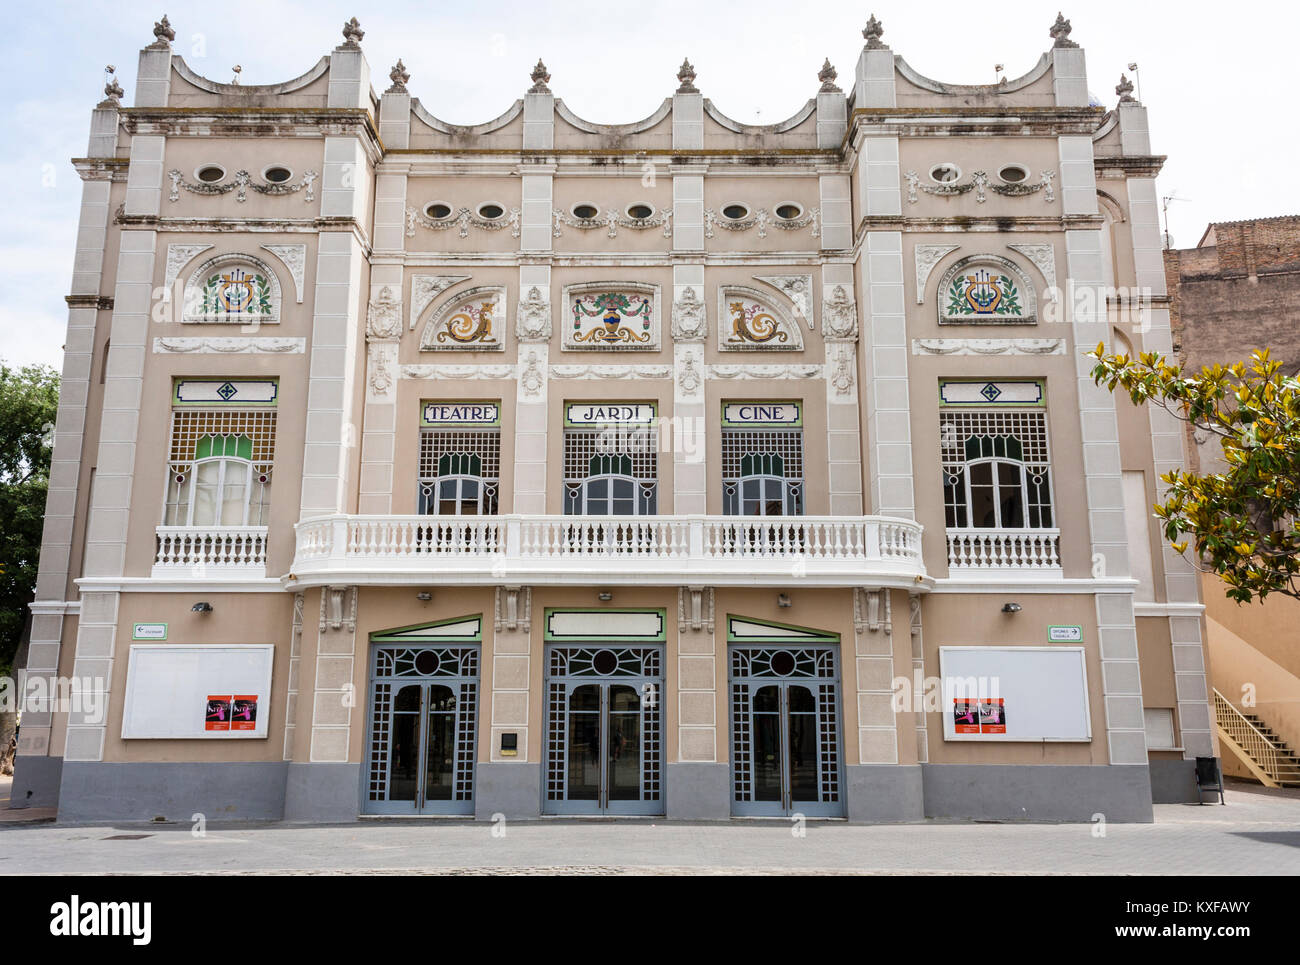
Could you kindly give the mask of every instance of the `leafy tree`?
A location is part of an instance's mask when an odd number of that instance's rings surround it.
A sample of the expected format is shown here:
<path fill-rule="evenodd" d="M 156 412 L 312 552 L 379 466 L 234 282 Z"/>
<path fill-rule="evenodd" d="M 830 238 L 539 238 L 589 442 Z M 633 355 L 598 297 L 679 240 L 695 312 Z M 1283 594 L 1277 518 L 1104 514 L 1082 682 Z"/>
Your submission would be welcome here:
<path fill-rule="evenodd" d="M 0 675 L 9 675 L 27 616 L 27 604 L 33 599 L 41 541 L 53 437 L 53 425 L 57 414 L 59 377 L 52 367 L 40 365 L 12 368 L 0 362 Z"/>
<path fill-rule="evenodd" d="M 1153 507 L 1156 515 L 1164 521 L 1164 537 L 1182 554 L 1192 542 L 1202 570 L 1215 573 L 1227 586 L 1226 597 L 1243 603 L 1275 593 L 1300 599 L 1300 378 L 1282 375 L 1282 366 L 1265 350 L 1253 352 L 1249 363 L 1207 366 L 1193 375 L 1155 353 L 1143 353 L 1133 360 L 1126 355 L 1107 355 L 1101 343 L 1087 356 L 1097 361 L 1092 373 L 1097 384 L 1125 390 L 1135 404 L 1156 404 L 1201 431 L 1218 436 L 1227 467 L 1225 472 L 1201 474 L 1177 470 L 1162 477 L 1169 485 L 1164 502 Z"/>

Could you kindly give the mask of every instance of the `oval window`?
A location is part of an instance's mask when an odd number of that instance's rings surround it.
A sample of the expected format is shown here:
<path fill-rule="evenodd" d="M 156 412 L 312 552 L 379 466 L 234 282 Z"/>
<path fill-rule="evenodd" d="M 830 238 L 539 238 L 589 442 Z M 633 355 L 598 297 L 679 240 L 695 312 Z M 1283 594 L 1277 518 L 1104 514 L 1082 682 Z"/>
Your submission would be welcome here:
<path fill-rule="evenodd" d="M 589 220 L 595 218 L 598 213 L 598 209 L 595 205 L 587 203 L 582 203 L 574 206 L 572 210 L 574 217 L 585 220 Z"/>
<path fill-rule="evenodd" d="M 196 177 L 201 183 L 213 184 L 222 181 L 225 177 L 225 170 L 221 167 L 217 165 L 206 165 L 196 170 Z"/>
<path fill-rule="evenodd" d="M 629 217 L 640 220 L 646 219 L 652 216 L 654 212 L 653 207 L 645 204 L 633 204 L 626 210 Z"/>
<path fill-rule="evenodd" d="M 731 220 L 741 220 L 748 216 L 749 210 L 744 204 L 727 204 L 722 209 L 722 214 L 727 218 Z"/>
<path fill-rule="evenodd" d="M 1003 182 L 1011 184 L 1023 183 L 1028 177 L 1029 173 L 1028 169 L 1021 165 L 1015 164 L 1005 166 L 999 170 L 998 175 Z"/>
<path fill-rule="evenodd" d="M 452 213 L 452 209 L 448 204 L 441 202 L 432 202 L 425 207 L 425 214 L 430 218 L 436 220 L 442 220 L 448 218 Z"/>
<path fill-rule="evenodd" d="M 271 183 L 279 184 L 287 182 L 292 178 L 292 172 L 287 167 L 276 165 L 267 168 L 263 173 L 265 180 Z"/>
<path fill-rule="evenodd" d="M 783 220 L 793 220 L 799 218 L 803 212 L 802 206 L 791 202 L 778 205 L 775 210 L 776 216 Z"/>
<path fill-rule="evenodd" d="M 951 184 L 957 182 L 960 178 L 962 173 L 960 168 L 956 164 L 949 162 L 946 162 L 935 165 L 930 171 L 930 176 L 933 181 L 940 184 Z"/>
<path fill-rule="evenodd" d="M 478 213 L 482 218 L 489 220 L 496 220 L 502 217 L 505 213 L 504 209 L 501 205 L 494 203 L 486 203 L 479 206 Z"/>

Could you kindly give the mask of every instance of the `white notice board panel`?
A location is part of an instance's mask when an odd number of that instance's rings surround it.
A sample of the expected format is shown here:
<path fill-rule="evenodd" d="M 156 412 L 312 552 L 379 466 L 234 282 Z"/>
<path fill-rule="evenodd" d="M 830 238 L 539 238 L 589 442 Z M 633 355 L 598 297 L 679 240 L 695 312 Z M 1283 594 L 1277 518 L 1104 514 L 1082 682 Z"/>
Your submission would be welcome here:
<path fill-rule="evenodd" d="M 134 644 L 130 648 L 122 731 L 122 739 L 221 739 L 266 738 L 274 648 L 273 644 L 229 645 Z"/>
<path fill-rule="evenodd" d="M 1083 647 L 993 646 L 940 647 L 940 671 L 943 683 L 944 740 L 986 741 L 1091 741 L 1090 711 L 1084 651 Z"/>

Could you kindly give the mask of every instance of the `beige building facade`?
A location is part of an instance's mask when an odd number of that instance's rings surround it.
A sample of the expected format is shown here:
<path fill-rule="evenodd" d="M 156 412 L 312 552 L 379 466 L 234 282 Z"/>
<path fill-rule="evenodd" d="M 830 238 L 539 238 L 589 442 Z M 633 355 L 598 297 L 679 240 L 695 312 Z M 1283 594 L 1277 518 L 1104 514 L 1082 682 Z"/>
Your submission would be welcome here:
<path fill-rule="evenodd" d="M 376 95 L 356 20 L 314 68 L 282 85 L 232 86 L 197 76 L 173 50 L 165 20 L 142 53 L 133 106 L 113 86 L 92 114 L 68 333 L 14 799 L 58 806 L 61 819 L 226 817 L 340 821 L 383 815 L 761 817 L 1151 820 L 1152 801 L 1195 799 L 1194 758 L 1215 756 L 1196 575 L 1148 521 L 1161 475 L 1184 460 L 1180 426 L 1093 386 L 1084 352 L 1099 342 L 1169 352 L 1170 333 L 1147 111 L 1126 92 L 1110 111 L 1090 103 L 1083 51 L 1058 19 L 1047 51 L 1023 77 L 968 87 L 923 78 L 889 48 L 874 17 L 851 77 L 825 63 L 808 103 L 787 121 L 759 127 L 727 118 L 701 92 L 689 62 L 657 112 L 624 125 L 592 124 L 567 108 L 540 61 L 521 100 L 478 126 L 447 124 L 411 93 L 400 61 Z"/>

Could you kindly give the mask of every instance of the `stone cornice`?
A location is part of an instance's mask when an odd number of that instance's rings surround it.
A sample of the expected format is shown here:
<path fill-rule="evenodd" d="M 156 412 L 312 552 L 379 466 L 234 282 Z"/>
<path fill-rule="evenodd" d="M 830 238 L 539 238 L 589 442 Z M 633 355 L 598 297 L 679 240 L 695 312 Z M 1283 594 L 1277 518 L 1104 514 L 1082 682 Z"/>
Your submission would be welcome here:
<path fill-rule="evenodd" d="M 129 158 L 99 158 L 73 157 L 71 162 L 80 177 L 84 181 L 101 181 L 105 180 L 125 182 L 129 165 Z"/>
<path fill-rule="evenodd" d="M 73 294 L 65 296 L 65 301 L 70 308 L 88 308 L 100 310 L 112 310 L 114 306 L 114 297 L 92 294 Z"/>
<path fill-rule="evenodd" d="M 1101 108 L 1036 107 L 978 108 L 934 108 L 905 107 L 854 109 L 842 145 L 841 154 L 867 133 L 911 137 L 946 137 L 954 135 L 1031 136 L 1093 135 L 1105 114 Z"/>
<path fill-rule="evenodd" d="M 177 136 L 230 137 L 302 136 L 309 133 L 321 136 L 360 136 L 373 164 L 385 154 L 373 114 L 365 108 L 272 108 L 242 107 L 222 108 L 134 107 L 121 109 L 122 123 L 128 134 Z"/>
<path fill-rule="evenodd" d="M 1154 178 L 1159 174 L 1167 157 L 1163 155 L 1149 155 L 1115 156 L 1094 156 L 1094 169 L 1096 177 L 1108 179 L 1123 178 Z"/>
<path fill-rule="evenodd" d="M 251 218 L 207 218 L 169 217 L 149 215 L 119 215 L 113 223 L 129 228 L 145 228 L 159 231 L 188 232 L 310 233 L 314 234 L 323 231 L 351 230 L 368 250 L 370 243 L 364 224 L 352 217 L 321 217 L 297 219 Z"/>

